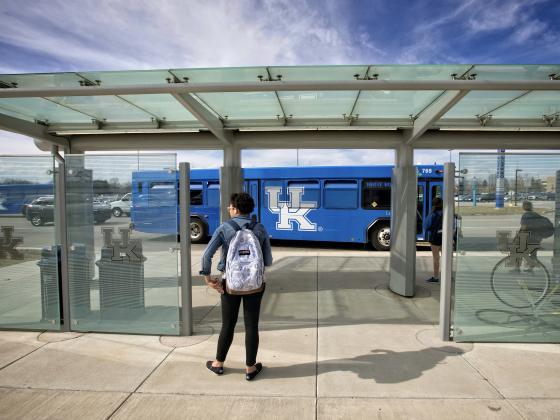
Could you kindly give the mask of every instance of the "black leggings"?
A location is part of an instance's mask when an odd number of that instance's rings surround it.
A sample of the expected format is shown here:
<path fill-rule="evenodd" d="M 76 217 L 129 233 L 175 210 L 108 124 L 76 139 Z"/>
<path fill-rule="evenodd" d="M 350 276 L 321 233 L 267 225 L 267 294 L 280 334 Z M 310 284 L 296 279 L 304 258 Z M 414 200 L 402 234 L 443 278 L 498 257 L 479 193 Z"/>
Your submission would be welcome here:
<path fill-rule="evenodd" d="M 232 295 L 227 293 L 224 287 L 224 292 L 221 296 L 222 320 L 222 326 L 219 337 L 217 351 L 216 360 L 220 362 L 224 362 L 234 337 L 234 330 L 237 322 L 241 299 L 243 303 L 245 331 L 246 366 L 252 366 L 256 364 L 256 359 L 259 343 L 259 334 L 258 327 L 261 301 L 265 290 L 264 283 L 262 292 L 246 295 Z"/>

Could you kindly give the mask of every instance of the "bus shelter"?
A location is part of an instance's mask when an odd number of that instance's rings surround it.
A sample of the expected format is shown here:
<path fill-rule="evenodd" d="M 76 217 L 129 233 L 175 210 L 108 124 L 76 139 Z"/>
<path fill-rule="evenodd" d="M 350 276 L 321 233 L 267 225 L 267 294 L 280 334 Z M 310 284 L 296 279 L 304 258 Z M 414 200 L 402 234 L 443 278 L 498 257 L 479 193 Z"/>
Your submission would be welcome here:
<path fill-rule="evenodd" d="M 93 182 L 84 151 L 212 149 L 223 150 L 223 163 L 220 173 L 221 216 L 225 219 L 228 197 L 243 186 L 241 152 L 248 149 L 395 149 L 395 166 L 392 179 L 390 290 L 403 296 L 414 296 L 416 245 L 417 174 L 414 164 L 414 149 L 558 149 L 560 145 L 560 65 L 358 65 L 354 66 L 323 66 L 181 69 L 0 75 L 0 128 L 32 137 L 39 149 L 51 151 L 56 161 L 49 170 L 56 175 L 58 217 L 56 242 L 60 245 L 60 260 L 63 282 L 61 298 L 65 312 L 72 314 L 72 303 L 84 298 L 68 279 L 95 268 L 86 244 L 95 242 L 90 233 L 96 219 L 80 205 Z M 449 338 L 452 258 L 453 194 L 447 193 L 444 226 L 444 253 L 442 275 L 442 336 Z M 111 263 L 125 259 L 141 271 L 142 255 L 130 252 L 132 242 L 125 230 L 117 240 L 108 229 L 104 235 L 106 259 L 95 262 L 100 270 L 111 270 Z M 188 165 L 181 165 L 180 174 L 173 173 L 176 164 L 173 158 L 158 156 L 136 162 L 136 169 L 169 170 L 169 179 L 179 177 L 188 185 Z M 177 307 L 177 322 L 164 323 L 176 333 L 189 334 L 188 316 Z M 447 192 L 454 191 L 455 167 L 447 163 L 445 170 Z M 181 239 L 184 254 L 188 254 L 187 225 L 183 223 Z M 108 287 L 99 304 L 110 306 L 113 291 Z M 14 233 L 7 228 L 3 241 L 13 243 Z M 80 324 L 67 322 L 61 327 L 68 331 Z M 188 214 L 188 197 L 182 198 L 184 214 Z M 46 165 L 26 162 L 28 170 Z M 55 252 L 40 260 L 58 259 Z M 90 301 L 73 311 L 87 310 Z M 183 278 L 183 293 L 188 287 L 188 279 Z M 188 309 L 188 301 L 182 301 L 181 310 Z M 165 197 L 171 202 L 179 191 Z M 188 292 L 181 297 L 188 300 Z"/>

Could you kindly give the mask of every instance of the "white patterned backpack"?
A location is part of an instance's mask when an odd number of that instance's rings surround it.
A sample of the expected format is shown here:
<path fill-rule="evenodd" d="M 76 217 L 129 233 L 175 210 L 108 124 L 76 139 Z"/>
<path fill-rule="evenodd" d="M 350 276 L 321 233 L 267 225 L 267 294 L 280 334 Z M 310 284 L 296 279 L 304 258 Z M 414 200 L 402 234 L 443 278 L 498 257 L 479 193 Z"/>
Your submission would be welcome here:
<path fill-rule="evenodd" d="M 259 292 L 263 290 L 264 268 L 264 262 L 260 243 L 253 230 L 257 223 L 253 221 L 242 228 L 233 220 L 229 220 L 227 223 L 237 231 L 229 244 L 226 262 L 226 269 L 225 273 L 226 281 L 226 289 L 229 294 L 238 295 L 250 294 Z"/>

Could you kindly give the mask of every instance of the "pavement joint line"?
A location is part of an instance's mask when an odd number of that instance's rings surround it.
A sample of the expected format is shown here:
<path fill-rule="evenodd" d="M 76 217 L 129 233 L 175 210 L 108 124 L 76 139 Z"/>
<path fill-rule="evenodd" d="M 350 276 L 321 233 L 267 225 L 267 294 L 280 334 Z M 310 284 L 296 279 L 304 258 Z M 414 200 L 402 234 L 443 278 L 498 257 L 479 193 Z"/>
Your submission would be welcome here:
<path fill-rule="evenodd" d="M 168 392 L 152 392 L 140 391 L 133 393 L 137 395 L 148 396 L 154 395 L 159 396 L 164 396 L 168 395 L 173 396 L 205 397 L 224 397 L 247 398 L 255 398 L 262 399 L 275 398 L 298 399 L 302 399 L 313 400 L 316 398 L 312 396 L 298 395 L 272 394 L 263 395 L 262 393 L 256 394 L 241 394 L 229 393 L 226 395 L 211 393 L 190 393 Z M 345 397 L 348 398 L 354 398 L 352 397 Z"/>
<path fill-rule="evenodd" d="M 529 420 L 518 408 L 507 399 L 505 399 L 505 401 L 513 410 L 513 411 L 517 412 L 520 417 L 521 418 L 525 420 Z"/>
<path fill-rule="evenodd" d="M 197 324 L 202 324 L 202 323 L 207 316 L 220 304 L 220 300 L 218 300 L 215 305 L 210 308 L 199 321 L 195 322 Z"/>
<path fill-rule="evenodd" d="M 466 400 L 495 401 L 523 401 L 527 400 L 554 401 L 560 401 L 560 398 L 537 397 L 533 398 L 507 398 L 483 397 L 425 397 L 417 396 L 413 397 L 391 396 L 373 396 L 369 397 L 359 396 L 320 396 L 316 398 L 312 396 L 299 395 L 293 396 L 287 396 L 284 394 L 271 394 L 267 395 L 257 394 L 235 394 L 231 393 L 226 395 L 218 395 L 222 396 L 240 398 L 256 398 L 260 399 L 277 398 L 319 400 L 331 399 L 342 400 L 436 400 L 457 401 Z M 132 392 L 112 390 L 108 390 L 53 388 L 31 387 L 13 387 L 1 385 L 0 389 L 15 390 L 66 392 L 95 393 L 115 394 L 116 393 L 141 395 L 174 396 L 201 397 L 216 397 L 218 394 L 194 393 L 162 392 L 156 392 L 136 391 Z"/>
<path fill-rule="evenodd" d="M 130 397 L 138 391 L 138 390 L 149 378 L 167 359 L 175 350 L 175 348 L 172 348 L 166 355 L 148 374 L 138 385 L 115 409 L 106 419 L 108 420 L 114 416 L 123 405 L 127 402 Z"/>
<path fill-rule="evenodd" d="M 45 342 L 47 343 L 44 343 L 40 346 L 27 353 L 20 357 L 5 365 L 0 367 L 0 371 L 12 365 L 26 357 L 35 352 L 39 350 L 50 343 L 49 342 Z M 41 333 L 39 333 L 36 338 L 38 342 L 38 338 Z"/>
<path fill-rule="evenodd" d="M 466 353 L 459 354 L 459 356 L 475 371 L 496 391 L 501 398 L 502 399 L 507 399 L 494 383 L 485 375 L 483 371 L 472 364 L 465 356 Z M 473 349 L 471 351 L 475 351 L 475 345 L 473 345 Z"/>
<path fill-rule="evenodd" d="M 41 391 L 64 392 L 68 392 L 91 393 L 103 393 L 108 394 L 123 393 L 121 394 L 130 393 L 127 391 L 103 390 L 74 389 L 58 388 L 29 387 L 15 387 L 3 385 L 0 385 L 0 389 L 15 390 Z"/>

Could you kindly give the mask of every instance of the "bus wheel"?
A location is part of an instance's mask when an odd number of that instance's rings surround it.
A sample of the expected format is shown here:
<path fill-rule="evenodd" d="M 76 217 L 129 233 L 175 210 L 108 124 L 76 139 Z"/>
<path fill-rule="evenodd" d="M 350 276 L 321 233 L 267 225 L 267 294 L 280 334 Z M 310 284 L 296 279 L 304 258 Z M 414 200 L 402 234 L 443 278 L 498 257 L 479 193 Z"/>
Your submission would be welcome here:
<path fill-rule="evenodd" d="M 205 230 L 205 225 L 202 221 L 194 219 L 190 221 L 190 232 L 191 242 L 194 243 L 199 243 L 203 241 L 206 235 L 205 233 L 206 229 Z"/>
<path fill-rule="evenodd" d="M 370 242 L 374 249 L 381 251 L 386 251 L 390 250 L 390 229 L 389 225 L 378 225 L 373 228 L 370 232 Z"/>

